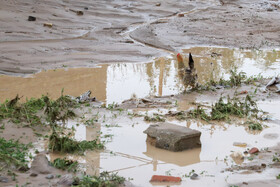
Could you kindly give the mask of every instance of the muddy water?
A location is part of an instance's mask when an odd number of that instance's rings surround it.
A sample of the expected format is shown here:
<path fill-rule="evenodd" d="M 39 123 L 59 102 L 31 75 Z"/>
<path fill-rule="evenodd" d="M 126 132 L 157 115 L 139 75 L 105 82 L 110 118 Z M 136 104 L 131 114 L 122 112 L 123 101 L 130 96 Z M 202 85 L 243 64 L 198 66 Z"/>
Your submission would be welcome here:
<path fill-rule="evenodd" d="M 247 147 L 255 146 L 261 148 L 275 146 L 279 141 L 280 129 L 279 125 L 274 124 L 264 123 L 270 127 L 265 129 L 261 132 L 256 134 L 248 130 L 244 125 L 238 125 L 243 121 L 234 122 L 230 124 L 222 123 L 209 124 L 195 121 L 181 122 L 175 120 L 170 122 L 183 126 L 198 130 L 202 132 L 201 139 L 202 147 L 200 148 L 175 153 L 159 149 L 152 146 L 146 142 L 146 136 L 143 132 L 149 125 L 149 123 L 145 123 L 142 118 L 131 118 L 121 115 L 131 111 L 125 111 L 121 113 L 118 111 L 114 111 L 109 114 L 100 109 L 97 113 L 99 114 L 101 119 L 105 119 L 102 123 L 97 124 L 93 127 L 88 127 L 81 125 L 75 127 L 76 122 L 71 120 L 68 124 L 69 127 L 74 126 L 77 130 L 75 138 L 79 140 L 91 140 L 97 136 L 101 130 L 101 140 L 106 141 L 106 150 L 102 152 L 87 152 L 85 157 L 77 157 L 69 156 L 69 158 L 76 159 L 84 165 L 84 170 L 90 174 L 97 174 L 103 171 L 118 172 L 119 174 L 128 178 L 133 178 L 132 183 L 138 186 L 153 186 L 149 181 L 152 175 L 165 175 L 182 176 L 194 170 L 199 174 L 203 172 L 199 180 L 191 180 L 187 177 L 183 177 L 183 181 L 178 185 L 184 186 L 188 185 L 195 186 L 226 186 L 231 182 L 240 182 L 240 178 L 244 179 L 245 175 L 240 175 L 239 178 L 229 172 L 221 173 L 220 171 L 229 166 L 236 164 L 229 156 L 233 151 L 242 152 L 246 149 L 243 147 L 233 146 L 234 142 L 242 142 L 247 144 Z M 274 171 L 269 169 L 261 175 L 263 179 L 269 179 Z M 259 179 L 260 174 L 249 174 L 250 180 L 254 180 Z M 50 160 L 66 155 L 58 155 L 50 154 Z M 85 115 L 86 119 L 94 115 L 89 113 Z M 269 102 L 260 105 L 261 109 L 264 106 L 269 104 Z M 149 112 L 161 112 L 156 109 Z M 140 112 L 135 109 L 134 112 Z M 106 118 L 102 117 L 106 114 Z"/>
<path fill-rule="evenodd" d="M 149 181 L 152 175 L 165 175 L 182 176 L 194 170 L 199 174 L 203 172 L 198 181 L 183 177 L 183 181 L 177 185 L 186 186 L 225 186 L 233 182 L 239 182 L 240 178 L 251 180 L 260 179 L 260 174 L 252 174 L 245 177 L 241 175 L 237 177 L 231 173 L 227 172 L 221 173 L 223 169 L 236 163 L 228 156 L 234 151 L 244 152 L 244 147 L 233 146 L 234 142 L 241 142 L 246 143 L 248 147 L 256 146 L 261 148 L 273 146 L 279 141 L 280 127 L 275 123 L 264 123 L 270 127 L 257 134 L 250 131 L 239 122 L 230 124 L 224 123 L 207 124 L 202 122 L 191 121 L 185 122 L 169 121 L 176 124 L 196 129 L 202 132 L 201 138 L 202 148 L 189 150 L 178 153 L 174 153 L 155 148 L 146 143 L 146 135 L 142 133 L 149 125 L 140 118 L 130 118 L 117 111 L 107 112 L 102 108 L 94 113 L 89 111 L 84 117 L 88 120 L 98 113 L 101 122 L 93 127 L 84 126 L 82 121 L 69 121 L 68 127 L 74 126 L 77 130 L 75 138 L 79 140 L 91 140 L 100 135 L 102 141 L 106 141 L 106 150 L 99 152 L 87 152 L 85 156 L 74 157 L 72 154 L 67 157 L 75 159 L 82 163 L 87 174 L 97 174 L 103 171 L 117 172 L 122 176 L 133 179 L 132 183 L 138 186 L 153 186 Z M 144 97 L 150 95 L 167 95 L 180 93 L 184 88 L 178 76 L 177 65 L 173 55 L 168 58 L 160 58 L 151 63 L 135 64 L 114 64 L 102 65 L 98 68 L 90 69 L 86 68 L 70 69 L 66 70 L 62 69 L 48 71 L 39 73 L 27 78 L 0 76 L 1 101 L 13 97 L 18 93 L 26 97 L 39 97 L 43 94 L 49 93 L 51 97 L 56 98 L 60 95 L 61 89 L 65 88 L 63 93 L 76 96 L 87 90 L 92 90 L 94 95 L 100 100 L 108 103 L 121 102 L 135 94 L 139 97 Z M 209 48 L 197 47 L 184 51 L 184 55 L 191 51 L 194 55 L 195 65 L 199 75 L 199 82 L 203 83 L 211 78 L 218 79 L 223 76 L 227 78 L 230 71 L 234 66 L 250 75 L 256 75 L 260 73 L 265 76 L 272 76 L 280 70 L 280 51 L 250 51 L 222 48 Z M 261 101 L 259 105 L 261 109 L 270 112 L 275 121 L 280 119 L 279 113 L 276 112 L 280 102 Z M 268 169 L 261 175 L 262 179 L 270 179 L 274 169 Z M 212 102 L 207 98 L 193 97 L 193 101 Z M 182 99 L 178 104 L 180 109 L 189 101 Z M 48 156 L 52 159 L 65 156 L 52 154 Z M 133 111 L 124 111 L 124 113 L 141 112 L 137 110 Z M 159 112 L 157 109 L 149 112 Z M 76 126 L 77 122 L 81 125 Z"/>
<path fill-rule="evenodd" d="M 77 96 L 88 90 L 92 90 L 94 95 L 100 100 L 109 103 L 117 102 L 119 103 L 126 99 L 129 99 L 134 94 L 138 97 L 143 97 L 151 95 L 167 95 L 180 93 L 184 87 L 178 75 L 175 56 L 171 55 L 170 57 L 157 59 L 153 62 L 138 64 L 129 63 L 109 64 L 101 65 L 97 68 L 58 69 L 54 70 L 44 71 L 26 78 L 6 76 L 4 75 L 0 76 L 0 101 L 2 102 L 6 99 L 10 99 L 16 96 L 17 93 L 26 98 L 39 97 L 43 94 L 48 94 L 55 99 L 61 94 L 61 90 L 64 89 L 64 93 L 70 95 Z M 187 53 L 191 51 L 194 56 L 195 66 L 198 72 L 199 83 L 207 82 L 212 78 L 217 80 L 222 77 L 229 78 L 229 71 L 235 66 L 238 70 L 246 72 L 248 76 L 261 74 L 264 76 L 273 76 L 280 72 L 280 51 L 250 51 L 235 49 L 207 47 L 196 47 L 182 51 L 186 60 L 187 58 Z"/>

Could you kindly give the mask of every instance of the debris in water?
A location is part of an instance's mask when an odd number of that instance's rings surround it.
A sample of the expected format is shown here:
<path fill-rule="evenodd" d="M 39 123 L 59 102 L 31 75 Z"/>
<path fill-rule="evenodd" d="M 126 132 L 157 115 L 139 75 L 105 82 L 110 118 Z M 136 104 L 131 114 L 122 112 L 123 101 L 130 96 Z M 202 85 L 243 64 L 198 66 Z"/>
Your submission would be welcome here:
<path fill-rule="evenodd" d="M 97 100 L 96 99 L 95 97 L 90 97 L 90 96 L 92 92 L 89 90 L 79 96 L 78 97 L 68 96 L 73 100 L 74 100 L 78 103 L 92 102 Z"/>
<path fill-rule="evenodd" d="M 168 176 L 158 175 L 153 175 L 150 181 L 151 182 L 181 182 L 181 178 L 179 177 Z"/>
<path fill-rule="evenodd" d="M 235 142 L 234 141 L 233 146 L 242 147 L 246 147 L 248 145 L 245 143 L 239 142 Z"/>
<path fill-rule="evenodd" d="M 189 178 L 193 180 L 199 179 L 198 178 L 198 174 L 194 173 L 193 173 L 191 177 Z"/>
<path fill-rule="evenodd" d="M 240 94 L 247 94 L 249 92 L 246 90 L 242 91 L 241 90 Z"/>
<path fill-rule="evenodd" d="M 250 149 L 249 152 L 251 154 L 253 154 L 259 152 L 259 149 L 255 147 L 254 147 Z"/>
<path fill-rule="evenodd" d="M 280 79 L 278 77 L 274 77 L 267 83 L 266 87 L 274 85 L 280 83 Z"/>
<path fill-rule="evenodd" d="M 77 15 L 82 16 L 84 14 L 83 11 L 79 11 L 71 9 L 68 9 L 71 11 L 76 13 Z"/>
<path fill-rule="evenodd" d="M 244 157 L 241 152 L 235 152 L 230 155 L 233 160 L 236 164 L 242 164 L 244 161 Z"/>

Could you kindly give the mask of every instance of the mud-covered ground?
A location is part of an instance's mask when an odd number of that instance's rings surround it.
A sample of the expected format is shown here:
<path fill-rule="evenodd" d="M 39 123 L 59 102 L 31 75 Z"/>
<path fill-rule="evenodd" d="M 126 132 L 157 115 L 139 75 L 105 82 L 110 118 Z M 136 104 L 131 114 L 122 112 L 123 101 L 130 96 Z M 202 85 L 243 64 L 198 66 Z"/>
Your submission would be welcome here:
<path fill-rule="evenodd" d="M 87 152 L 85 156 L 59 155 L 47 151 L 47 138 L 38 137 L 38 133 L 46 136 L 51 130 L 47 127 L 37 126 L 33 128 L 19 126 L 5 120 L 0 123 L 6 126 L 0 130 L 0 137 L 7 139 L 18 139 L 23 143 L 32 142 L 40 154 L 36 155 L 33 150 L 29 151 L 36 157 L 30 170 L 24 173 L 16 172 L 16 181 L 5 172 L 0 173 L 0 186 L 13 186 L 17 184 L 31 186 L 66 186 L 74 174 L 50 167 L 45 154 L 51 162 L 56 158 L 67 156 L 80 162 L 86 173 L 94 175 L 102 171 L 116 172 L 127 179 L 133 179 L 126 185 L 143 186 L 151 186 L 150 179 L 153 174 L 184 176 L 180 186 L 280 186 L 280 180 L 276 179 L 280 172 L 279 162 L 273 160 L 275 153 L 279 153 L 280 118 L 279 111 L 279 93 L 275 93 L 275 87 L 264 93 L 262 88 L 270 79 L 263 79 L 259 82 L 238 87 L 183 93 L 182 84 L 179 80 L 175 58 L 177 52 L 187 53 L 192 51 L 198 73 L 198 80 L 202 85 L 212 77 L 216 80 L 224 76 L 229 77 L 229 72 L 235 67 L 251 76 L 261 73 L 267 77 L 279 75 L 280 17 L 280 0 L 238 0 L 156 1 L 129 1 L 125 0 L 105 1 L 33 1 L 1 0 L 0 5 L 0 77 L 0 102 L 14 98 L 16 94 L 24 97 L 38 97 L 49 92 L 52 98 L 58 98 L 64 87 L 66 94 L 77 96 L 87 90 L 92 90 L 97 99 L 107 104 L 107 108 L 100 108 L 101 103 L 97 102 L 76 110 L 78 117 L 67 122 L 69 128 L 77 127 L 76 140 L 91 140 L 100 131 L 105 135 L 100 138 L 106 141 L 106 150 Z M 167 114 L 179 111 L 186 111 L 201 105 L 208 108 L 222 96 L 233 95 L 242 98 L 248 94 L 253 95 L 260 109 L 266 111 L 268 117 L 262 122 L 265 128 L 261 131 L 251 131 L 245 123 L 247 119 L 234 119 L 230 122 L 207 122 L 197 119 L 178 120 Z M 159 113 L 166 121 L 202 131 L 202 148 L 178 153 L 172 153 L 152 147 L 146 141 L 146 136 L 142 133 L 152 122 L 145 121 L 144 117 Z M 89 127 L 84 124 L 84 120 L 91 119 L 99 115 L 97 126 Z M 185 176 L 194 169 L 200 176 L 196 181 Z M 251 147 L 258 147 L 260 151 L 257 155 L 245 154 Z M 119 108 L 110 108 L 114 102 L 122 103 Z M 28 16 L 35 16 L 37 21 L 28 21 Z M 49 174 L 59 177 L 50 180 L 46 178 Z M 242 147 L 234 146 L 241 142 Z M 77 11 L 84 12 L 80 16 Z M 32 173 L 38 174 L 35 178 Z M 37 73 L 44 70 L 50 71 Z"/>
<path fill-rule="evenodd" d="M 206 46 L 212 45 L 219 46 L 227 46 L 241 48 L 279 48 L 279 2 L 274 0 L 268 1 L 257 0 L 251 1 L 220 1 L 216 0 L 202 1 L 166 1 L 162 2 L 154 1 L 99 1 L 90 2 L 86 1 L 23 1 L 10 1 L 6 0 L 0 2 L 0 31 L 1 73 L 12 75 L 32 74 L 43 69 L 52 69 L 66 67 L 94 67 L 100 63 L 129 62 L 146 62 L 156 57 L 179 51 L 183 48 L 199 45 Z M 37 21 L 28 21 L 28 16 L 35 16 Z M 44 27 L 44 23 L 51 23 L 52 27 Z M 83 15 L 77 15 L 75 11 L 83 11 Z"/>

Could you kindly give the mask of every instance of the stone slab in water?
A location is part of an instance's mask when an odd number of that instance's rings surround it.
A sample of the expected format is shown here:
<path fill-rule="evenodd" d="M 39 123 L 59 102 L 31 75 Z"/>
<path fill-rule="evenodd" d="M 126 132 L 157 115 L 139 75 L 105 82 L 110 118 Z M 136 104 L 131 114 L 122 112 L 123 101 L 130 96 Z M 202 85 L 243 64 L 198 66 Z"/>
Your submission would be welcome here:
<path fill-rule="evenodd" d="M 156 124 L 148 126 L 150 127 L 143 132 L 147 134 L 147 142 L 149 142 L 156 147 L 176 152 L 177 151 L 182 151 L 188 149 L 199 147 L 201 147 L 200 136 L 201 136 L 201 132 L 199 131 L 169 123 L 158 123 Z"/>

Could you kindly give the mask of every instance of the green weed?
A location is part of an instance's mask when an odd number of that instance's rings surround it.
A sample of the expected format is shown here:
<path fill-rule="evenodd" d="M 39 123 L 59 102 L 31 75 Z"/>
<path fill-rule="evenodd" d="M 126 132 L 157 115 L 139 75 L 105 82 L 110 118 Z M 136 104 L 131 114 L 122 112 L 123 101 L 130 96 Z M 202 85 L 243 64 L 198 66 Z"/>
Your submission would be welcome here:
<path fill-rule="evenodd" d="M 78 167 L 78 163 L 77 161 L 69 160 L 65 158 L 61 159 L 62 158 L 58 158 L 54 160 L 51 164 L 53 166 L 59 169 L 66 170 L 70 172 L 76 172 Z"/>
<path fill-rule="evenodd" d="M 29 144 L 22 144 L 17 141 L 13 140 L 5 140 L 4 138 L 0 138 L 0 162 L 1 170 L 6 167 L 8 167 L 15 166 L 18 170 L 23 171 L 27 171 L 28 169 L 27 162 L 28 162 L 26 158 L 29 156 L 28 153 L 29 148 L 33 145 Z"/>
<path fill-rule="evenodd" d="M 79 178 L 75 178 L 74 185 L 80 187 L 116 187 L 124 183 L 125 180 L 126 179 L 120 176 L 119 176 L 115 173 L 110 174 L 109 172 L 102 172 L 99 177 L 95 176 L 88 176 L 90 175 L 82 176 L 84 177 L 80 180 Z"/>
<path fill-rule="evenodd" d="M 21 98 L 17 95 L 15 98 L 9 101 L 8 100 L 1 104 L 0 107 L 0 121 L 4 119 L 9 119 L 14 123 L 26 123 L 31 126 L 41 124 L 41 122 L 40 117 L 37 116 L 37 112 L 42 109 L 45 105 L 42 99 L 43 98 L 37 99 L 31 98 L 31 99 L 22 104 L 18 102 Z"/>
<path fill-rule="evenodd" d="M 49 144 L 48 146 L 51 151 L 56 151 L 64 153 L 78 153 L 80 154 L 87 150 L 101 149 L 105 148 L 103 144 L 98 142 L 98 139 L 90 141 L 77 141 L 64 135 L 59 135 L 54 129 L 53 132 L 49 138 Z"/>
<path fill-rule="evenodd" d="M 259 131 L 263 129 L 262 124 L 258 123 L 260 122 L 249 121 L 244 124 L 249 124 L 248 128 L 251 130 L 259 130 Z"/>
<path fill-rule="evenodd" d="M 144 117 L 144 120 L 150 122 L 165 122 L 165 119 L 161 117 L 160 116 L 155 114 L 154 117 L 151 117 L 147 115 Z"/>
<path fill-rule="evenodd" d="M 224 101 L 224 97 L 221 97 L 218 101 L 218 102 L 213 105 L 212 104 L 210 115 L 206 114 L 205 109 L 202 109 L 201 106 L 198 106 L 197 109 L 191 110 L 188 113 L 189 117 L 202 119 L 206 121 L 213 120 L 229 120 L 229 116 L 245 117 L 250 115 L 251 113 L 255 114 L 259 111 L 256 104 L 257 103 L 252 100 L 251 96 L 247 95 L 243 102 L 239 99 L 234 97 L 234 98 L 227 97 L 227 101 Z"/>

